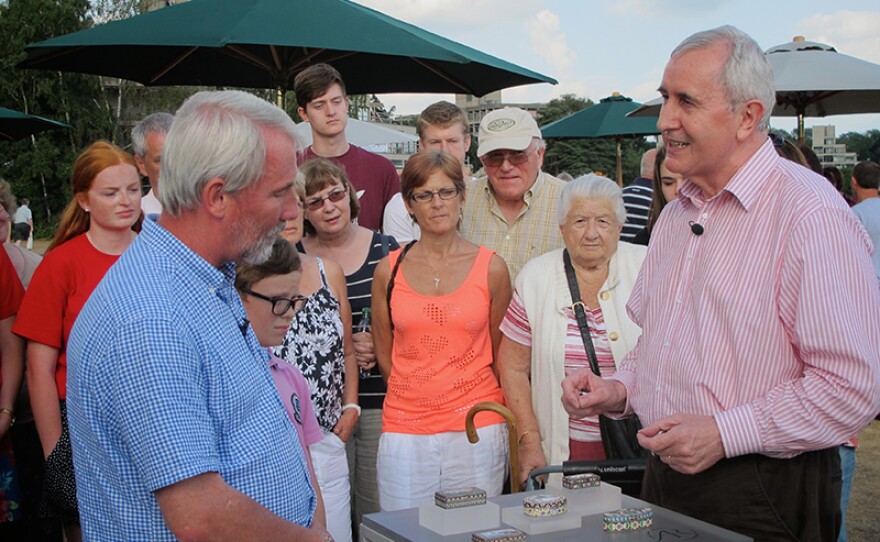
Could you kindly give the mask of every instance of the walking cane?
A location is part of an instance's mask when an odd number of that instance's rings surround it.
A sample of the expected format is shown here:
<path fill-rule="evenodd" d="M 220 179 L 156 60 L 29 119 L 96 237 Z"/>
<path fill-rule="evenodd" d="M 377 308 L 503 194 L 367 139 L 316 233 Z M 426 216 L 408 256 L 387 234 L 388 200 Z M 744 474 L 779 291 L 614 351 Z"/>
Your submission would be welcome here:
<path fill-rule="evenodd" d="M 473 444 L 477 443 L 479 439 L 474 422 L 474 417 L 478 412 L 487 410 L 495 412 L 502 416 L 506 421 L 508 426 L 509 436 L 510 470 L 510 489 L 511 493 L 518 493 L 519 487 L 518 441 L 516 423 L 513 413 L 505 406 L 495 402 L 481 402 L 472 407 L 469 411 L 466 417 L 466 431 L 469 442 Z"/>

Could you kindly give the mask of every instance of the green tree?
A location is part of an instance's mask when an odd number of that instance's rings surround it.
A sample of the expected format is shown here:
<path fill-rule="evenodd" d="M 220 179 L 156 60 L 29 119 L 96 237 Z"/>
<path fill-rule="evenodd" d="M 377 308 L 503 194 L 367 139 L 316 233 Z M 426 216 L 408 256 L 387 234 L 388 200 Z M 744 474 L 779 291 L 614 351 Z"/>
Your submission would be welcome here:
<path fill-rule="evenodd" d="M 92 23 L 88 16 L 89 4 L 86 0 L 10 0 L 0 7 L 0 101 L 4 106 L 68 123 L 72 129 L 50 131 L 20 141 L 0 143 L 0 175 L 10 182 L 19 198 L 26 197 L 31 199 L 40 233 L 44 234 L 54 226 L 50 220 L 70 199 L 69 179 L 71 166 L 77 153 L 95 139 L 112 137 L 114 123 L 97 78 L 93 76 L 36 70 L 19 70 L 14 67 L 25 58 L 24 45 L 86 28 Z"/>
<path fill-rule="evenodd" d="M 850 132 L 843 135 L 837 138 L 837 142 L 846 145 L 847 152 L 855 152 L 859 161 L 869 160 L 880 163 L 880 130 L 874 129 L 864 133 Z"/>
<path fill-rule="evenodd" d="M 555 175 L 566 172 L 575 177 L 592 172 L 600 172 L 612 179 L 616 179 L 616 142 L 609 138 L 592 139 L 584 139 L 548 139 L 544 162 L 544 170 Z M 539 112 L 538 125 L 543 126 L 594 105 L 593 101 L 570 94 L 565 94 L 551 101 Z M 622 140 L 622 168 L 624 181 L 626 185 L 639 175 L 641 154 L 651 146 L 642 138 Z"/>

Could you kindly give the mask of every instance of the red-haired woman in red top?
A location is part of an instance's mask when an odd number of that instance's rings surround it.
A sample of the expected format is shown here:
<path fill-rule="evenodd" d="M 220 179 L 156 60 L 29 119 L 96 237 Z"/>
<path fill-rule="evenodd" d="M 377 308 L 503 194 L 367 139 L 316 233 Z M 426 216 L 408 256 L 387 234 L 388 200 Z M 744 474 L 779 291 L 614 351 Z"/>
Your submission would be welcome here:
<path fill-rule="evenodd" d="M 56 234 L 34 276 L 22 302 L 13 331 L 27 340 L 27 378 L 33 413 L 46 461 L 45 479 L 40 515 L 63 521 L 69 542 L 81 540 L 76 499 L 72 457 L 66 419 L 66 343 L 76 318 L 90 295 L 107 271 L 131 243 L 140 227 L 142 216 L 140 208 L 141 185 L 133 157 L 118 147 L 105 141 L 97 141 L 78 157 L 73 169 L 72 182 L 73 199 L 64 211 Z"/>

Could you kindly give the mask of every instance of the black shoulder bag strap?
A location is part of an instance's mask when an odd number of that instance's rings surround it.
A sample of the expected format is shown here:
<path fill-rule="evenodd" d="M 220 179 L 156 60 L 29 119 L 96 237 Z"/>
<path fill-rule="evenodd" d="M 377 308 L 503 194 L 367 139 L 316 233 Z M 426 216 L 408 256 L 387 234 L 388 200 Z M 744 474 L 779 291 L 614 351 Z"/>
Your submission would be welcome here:
<path fill-rule="evenodd" d="M 394 327 L 392 315 L 391 302 L 392 294 L 396 275 L 401 264 L 408 251 L 418 242 L 414 240 L 405 246 L 402 250 L 391 272 L 386 291 L 386 298 L 388 313 L 389 324 L 392 332 L 394 331 Z"/>
<path fill-rule="evenodd" d="M 568 250 L 564 248 L 563 253 L 563 260 L 569 288 L 572 299 L 572 309 L 575 315 L 584 346 L 588 357 L 591 369 L 597 376 L 601 376 L 595 351 L 591 338 L 583 302 L 580 294 L 576 276 L 570 257 Z"/>
<path fill-rule="evenodd" d="M 607 459 L 617 459 L 638 460 L 646 456 L 646 452 L 638 443 L 636 435 L 641 428 L 638 418 L 632 417 L 615 421 L 600 414 L 599 422 L 602 439 Z M 597 376 L 601 375 L 593 343 L 591 338 L 584 306 L 580 293 L 575 272 L 567 249 L 563 249 L 563 260 L 568 284 L 572 299 L 572 310 L 574 311 L 591 369 Z"/>

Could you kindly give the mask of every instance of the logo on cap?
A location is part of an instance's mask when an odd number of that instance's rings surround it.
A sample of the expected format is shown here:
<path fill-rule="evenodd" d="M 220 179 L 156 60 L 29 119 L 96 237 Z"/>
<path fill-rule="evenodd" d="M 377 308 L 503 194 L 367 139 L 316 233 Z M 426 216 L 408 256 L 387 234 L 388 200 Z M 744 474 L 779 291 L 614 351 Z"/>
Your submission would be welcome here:
<path fill-rule="evenodd" d="M 516 124 L 513 119 L 505 118 L 497 119 L 489 123 L 486 127 L 487 131 L 498 132 L 504 131 L 512 127 Z"/>

